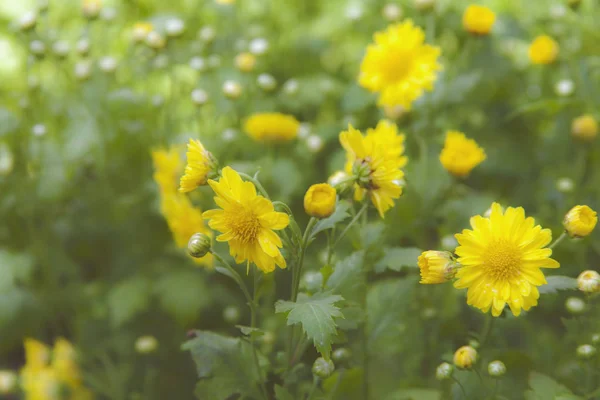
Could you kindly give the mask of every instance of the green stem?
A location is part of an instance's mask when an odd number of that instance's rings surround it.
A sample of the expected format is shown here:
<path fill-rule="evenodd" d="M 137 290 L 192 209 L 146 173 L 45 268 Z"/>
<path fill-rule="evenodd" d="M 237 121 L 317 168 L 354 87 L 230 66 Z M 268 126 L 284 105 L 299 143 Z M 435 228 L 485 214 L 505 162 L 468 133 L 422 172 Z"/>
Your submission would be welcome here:
<path fill-rule="evenodd" d="M 244 282 L 242 278 L 232 266 L 226 261 L 215 251 L 211 250 L 212 255 L 229 271 L 231 277 L 238 285 L 244 294 L 249 305 L 253 303 L 252 297 L 250 297 L 250 293 Z"/>
<path fill-rule="evenodd" d="M 364 204 L 363 205 L 359 211 L 341 233 L 340 235 L 333 244 L 334 249 L 340 241 L 345 235 L 348 231 L 358 220 L 368 207 L 369 203 L 365 200 Z"/>
<path fill-rule="evenodd" d="M 313 397 L 320 381 L 320 379 L 319 378 L 315 376 L 313 379 L 313 383 L 310 392 L 309 392 L 307 400 L 311 400 Z"/>
<path fill-rule="evenodd" d="M 464 387 L 460 382 L 458 379 L 453 376 L 452 375 L 452 379 L 458 384 L 465 399 L 468 399 L 468 397 L 466 393 L 466 391 Z"/>
<path fill-rule="evenodd" d="M 494 388 L 493 390 L 491 399 L 494 400 L 496 399 L 497 391 L 498 393 L 499 383 L 500 379 L 496 379 L 495 381 Z"/>
<path fill-rule="evenodd" d="M 308 245 L 308 240 L 315 224 L 317 223 L 318 219 L 313 217 L 309 221 L 306 228 L 301 242 L 301 246 L 298 261 L 293 272 L 293 282 L 291 302 L 296 302 L 298 294 L 300 277 L 303 265 L 304 257 L 305 252 Z"/>
<path fill-rule="evenodd" d="M 255 341 L 255 337 L 251 333 L 250 338 L 250 342 L 252 347 L 254 364 L 259 378 L 261 392 L 264 398 L 268 400 L 268 396 L 259 361 Z M 255 267 L 253 270 L 253 276 L 254 280 L 252 300 L 250 304 L 251 314 L 251 326 L 252 330 L 256 327 L 257 311 L 257 289 L 259 282 L 259 276 Z"/>
<path fill-rule="evenodd" d="M 270 199 L 270 198 L 267 192 L 259 181 L 253 177 L 247 174 L 240 172 L 238 172 L 239 175 L 254 184 L 258 190 L 265 198 Z"/>
<path fill-rule="evenodd" d="M 551 249 L 552 249 L 556 246 L 567 237 L 567 232 L 565 231 L 563 231 L 561 235 L 548 247 Z"/>
<path fill-rule="evenodd" d="M 491 333 L 495 318 L 491 314 L 487 314 L 486 317 L 481 333 L 479 336 L 479 347 L 482 348 L 487 341 Z"/>

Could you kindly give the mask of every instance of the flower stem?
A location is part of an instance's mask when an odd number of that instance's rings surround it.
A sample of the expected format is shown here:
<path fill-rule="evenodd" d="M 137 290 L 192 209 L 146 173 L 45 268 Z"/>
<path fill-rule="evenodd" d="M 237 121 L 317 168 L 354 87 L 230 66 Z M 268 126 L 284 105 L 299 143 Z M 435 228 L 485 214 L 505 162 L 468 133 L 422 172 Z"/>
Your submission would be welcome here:
<path fill-rule="evenodd" d="M 464 399 L 468 399 L 468 397 L 466 393 L 466 391 L 464 387 L 460 382 L 458 379 L 453 376 L 452 375 L 452 380 L 454 380 L 458 385 L 459 386 L 464 397 Z"/>
<path fill-rule="evenodd" d="M 267 192 L 259 181 L 255 178 L 247 174 L 240 172 L 238 172 L 239 175 L 254 184 L 258 190 L 265 198 L 270 199 L 270 198 Z"/>
<path fill-rule="evenodd" d="M 250 307 L 252 308 L 253 300 L 248 290 L 241 277 L 236 270 L 215 251 L 212 250 L 210 251 L 213 255 L 225 268 L 229 273 L 226 275 L 231 277 L 238 285 L 242 291 Z"/>
<path fill-rule="evenodd" d="M 337 247 L 336 246 L 345 235 L 348 231 L 358 220 L 368 207 L 368 203 L 369 202 L 365 201 L 362 207 L 346 227 L 341 233 L 340 235 L 333 244 L 333 248 Z"/>
<path fill-rule="evenodd" d="M 306 228 L 300 245 L 300 249 L 298 261 L 293 272 L 293 276 L 291 301 L 296 302 L 298 294 L 300 277 L 303 265 L 304 257 L 305 252 L 308 245 L 308 240 L 313 229 L 318 220 L 314 217 L 309 220 Z"/>
<path fill-rule="evenodd" d="M 548 247 L 551 249 L 552 249 L 556 246 L 567 237 L 567 232 L 565 231 L 563 231 L 561 235 Z"/>
<path fill-rule="evenodd" d="M 490 314 L 489 313 L 486 317 L 481 333 L 479 336 L 479 345 L 481 349 L 487 341 L 491 333 L 495 318 Z"/>
<path fill-rule="evenodd" d="M 268 396 L 260 365 L 256 348 L 255 339 L 251 331 L 250 341 L 253 353 L 253 358 L 255 366 L 259 379 L 261 392 L 265 400 L 268 400 Z M 257 290 L 259 282 L 259 276 L 255 267 L 253 270 L 253 276 L 254 280 L 252 301 L 250 306 L 251 312 L 251 330 L 256 327 L 257 321 L 257 304 L 258 306 L 257 297 Z"/>

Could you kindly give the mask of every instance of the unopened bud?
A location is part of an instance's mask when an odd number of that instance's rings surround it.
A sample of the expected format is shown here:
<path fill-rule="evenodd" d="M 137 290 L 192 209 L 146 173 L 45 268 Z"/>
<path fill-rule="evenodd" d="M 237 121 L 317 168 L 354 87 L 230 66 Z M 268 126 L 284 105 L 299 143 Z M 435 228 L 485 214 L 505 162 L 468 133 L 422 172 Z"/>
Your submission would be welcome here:
<path fill-rule="evenodd" d="M 36 56 L 40 57 L 44 55 L 45 55 L 46 50 L 46 46 L 43 41 L 38 40 L 34 40 L 30 42 L 29 47 L 30 52 Z"/>
<path fill-rule="evenodd" d="M 275 78 L 271 75 L 264 73 L 265 74 L 260 74 L 257 78 L 257 82 L 259 87 L 264 90 L 266 91 L 270 91 L 276 88 L 277 84 Z"/>
<path fill-rule="evenodd" d="M 253 70 L 256 64 L 256 57 L 252 53 L 246 52 L 238 54 L 235 58 L 235 65 L 240 71 L 245 72 L 249 72 Z"/>
<path fill-rule="evenodd" d="M 240 318 L 240 311 L 238 307 L 236 306 L 227 306 L 223 311 L 223 319 L 227 322 L 231 324 L 234 324 L 238 322 Z"/>
<path fill-rule="evenodd" d="M 600 344 L 600 333 L 595 333 L 597 334 L 593 334 L 591 338 L 593 344 Z"/>
<path fill-rule="evenodd" d="M 150 31 L 146 36 L 145 41 L 147 45 L 153 49 L 158 50 L 164 48 L 166 44 L 166 41 L 164 37 L 159 33 L 155 31 Z"/>
<path fill-rule="evenodd" d="M 242 88 L 240 84 L 238 82 L 230 80 L 228 80 L 223 83 L 223 85 L 222 89 L 224 94 L 228 97 L 232 99 L 237 99 L 242 93 Z"/>
<path fill-rule="evenodd" d="M 499 377 L 503 376 L 506 372 L 506 367 L 505 365 L 502 361 L 496 360 L 491 362 L 488 365 L 488 372 L 490 376 L 495 377 Z"/>
<path fill-rule="evenodd" d="M 584 237 L 589 235 L 594 229 L 598 220 L 596 212 L 586 205 L 577 205 L 567 212 L 563 220 L 563 225 L 570 237 Z"/>
<path fill-rule="evenodd" d="M 85 56 L 89 53 L 90 49 L 90 43 L 88 39 L 86 38 L 81 38 L 81 39 L 77 41 L 75 48 L 76 52 L 81 56 Z"/>
<path fill-rule="evenodd" d="M 184 33 L 185 29 L 185 24 L 181 19 L 177 18 L 171 18 L 166 21 L 165 25 L 165 29 L 166 33 L 169 37 L 176 37 L 180 36 Z"/>
<path fill-rule="evenodd" d="M 252 40 L 251 40 L 249 44 L 249 51 L 253 54 L 257 55 L 261 55 L 267 52 L 269 47 L 269 44 L 267 40 L 263 38 L 256 38 Z"/>
<path fill-rule="evenodd" d="M 580 346 L 576 349 L 577 356 L 583 359 L 589 359 L 595 356 L 597 352 L 597 349 L 593 346 L 589 344 L 585 344 Z"/>
<path fill-rule="evenodd" d="M 580 314 L 584 312 L 586 308 L 586 304 L 585 303 L 582 299 L 575 297 L 569 297 L 566 301 L 565 306 L 568 311 L 573 314 Z"/>
<path fill-rule="evenodd" d="M 283 87 L 283 91 L 287 94 L 290 95 L 294 95 L 298 92 L 299 86 L 299 85 L 298 81 L 294 79 L 289 79 L 291 80 L 286 81 Z"/>
<path fill-rule="evenodd" d="M 477 351 L 473 347 L 469 346 L 463 346 L 457 350 L 454 355 L 454 363 L 458 368 L 465 369 L 469 369 L 476 363 L 477 359 Z"/>
<path fill-rule="evenodd" d="M 118 62 L 117 61 L 114 57 L 106 56 L 107 57 L 103 57 L 98 61 L 98 65 L 100 69 L 100 70 L 106 73 L 112 73 L 116 70 L 118 66 Z"/>
<path fill-rule="evenodd" d="M 210 26 L 206 26 L 202 28 L 201 28 L 199 32 L 198 33 L 198 38 L 205 42 L 210 42 L 215 39 L 216 34 L 215 29 Z"/>
<path fill-rule="evenodd" d="M 442 362 L 436 369 L 436 379 L 439 380 L 446 380 L 451 378 L 454 369 L 452 365 L 446 362 Z"/>
<path fill-rule="evenodd" d="M 308 149 L 313 153 L 317 153 L 322 150 L 322 149 L 324 145 L 323 141 L 321 137 L 317 135 L 311 135 L 307 137 L 306 141 Z"/>
<path fill-rule="evenodd" d="M 17 377 L 16 373 L 10 370 L 0 370 L 0 394 L 8 394 L 12 392 L 16 389 Z"/>
<path fill-rule="evenodd" d="M 36 12 L 31 11 L 26 13 L 20 18 L 19 22 L 19 26 L 22 31 L 28 31 L 32 29 L 36 26 L 37 22 L 38 16 Z"/>
<path fill-rule="evenodd" d="M 556 182 L 556 186 L 557 190 L 563 193 L 568 193 L 573 191 L 575 185 L 572 179 L 565 177 L 561 178 L 559 178 Z"/>
<path fill-rule="evenodd" d="M 52 49 L 55 55 L 61 58 L 65 58 L 68 54 L 70 50 L 70 46 L 69 43 L 63 40 L 59 40 L 53 44 Z"/>
<path fill-rule="evenodd" d="M 330 376 L 334 372 L 335 368 L 333 361 L 329 360 L 325 360 L 324 358 L 320 357 L 315 360 L 312 369 L 312 373 L 319 378 L 324 379 Z"/>
<path fill-rule="evenodd" d="M 382 13 L 385 19 L 391 22 L 399 20 L 402 16 L 402 10 L 399 5 L 393 3 L 389 3 L 384 6 Z"/>
<path fill-rule="evenodd" d="M 600 291 L 600 274 L 592 269 L 584 271 L 578 276 L 577 281 L 579 290 L 588 293 L 594 293 Z"/>
<path fill-rule="evenodd" d="M 195 258 L 199 258 L 203 257 L 210 251 L 211 247 L 211 241 L 210 237 L 203 233 L 195 233 L 190 239 L 188 243 L 188 252 L 191 256 Z"/>
<path fill-rule="evenodd" d="M 201 89 L 196 89 L 192 91 L 191 96 L 192 102 L 197 105 L 203 105 L 208 102 L 209 98 L 209 96 L 207 92 Z"/>
<path fill-rule="evenodd" d="M 135 349 L 138 353 L 143 354 L 148 354 L 153 352 L 158 348 L 158 343 L 157 339 L 153 336 L 143 336 L 138 338 L 135 343 Z"/>
<path fill-rule="evenodd" d="M 85 17 L 90 19 L 94 19 L 98 17 L 100 13 L 102 5 L 102 4 L 101 0 L 84 0 L 83 2 L 82 11 Z"/>
<path fill-rule="evenodd" d="M 335 362 L 340 363 L 346 362 L 350 360 L 351 356 L 351 351 L 347 348 L 342 347 L 337 349 L 333 351 L 332 356 L 332 358 Z"/>

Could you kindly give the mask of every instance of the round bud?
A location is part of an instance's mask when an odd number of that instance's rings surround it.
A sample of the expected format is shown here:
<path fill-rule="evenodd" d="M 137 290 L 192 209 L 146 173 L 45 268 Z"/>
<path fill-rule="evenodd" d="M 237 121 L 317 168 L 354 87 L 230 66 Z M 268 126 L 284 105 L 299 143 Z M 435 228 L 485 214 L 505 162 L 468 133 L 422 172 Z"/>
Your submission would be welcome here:
<path fill-rule="evenodd" d="M 165 29 L 166 33 L 169 37 L 176 37 L 180 36 L 184 33 L 185 29 L 185 22 L 178 18 L 171 18 L 166 21 L 165 25 Z"/>
<path fill-rule="evenodd" d="M 191 256 L 195 258 L 199 258 L 203 257 L 210 251 L 211 247 L 211 241 L 210 237 L 203 233 L 195 233 L 190 239 L 188 243 L 188 252 Z"/>
<path fill-rule="evenodd" d="M 227 322 L 231 324 L 235 324 L 239 321 L 240 317 L 240 311 L 238 307 L 236 306 L 227 306 L 223 311 L 223 319 Z"/>
<path fill-rule="evenodd" d="M 452 365 L 446 362 L 442 362 L 436 369 L 436 379 L 441 380 L 446 380 L 451 378 L 454 369 Z"/>
<path fill-rule="evenodd" d="M 592 269 L 584 271 L 578 276 L 577 281 L 579 290 L 588 293 L 595 293 L 600 291 L 600 274 Z"/>
<path fill-rule="evenodd" d="M 253 70 L 256 64 L 256 57 L 252 53 L 246 52 L 242 52 L 236 56 L 234 61 L 235 65 L 240 71 L 245 72 L 249 72 Z"/>
<path fill-rule="evenodd" d="M 297 93 L 299 88 L 299 84 L 297 80 L 293 79 L 290 79 L 284 83 L 283 88 L 284 92 L 289 95 L 293 95 Z"/>
<path fill-rule="evenodd" d="M 12 392 L 16 389 L 17 383 L 17 377 L 16 373 L 10 370 L 0 370 L 0 394 L 8 394 Z"/>
<path fill-rule="evenodd" d="M 565 177 L 561 178 L 559 178 L 556 182 L 556 186 L 557 190 L 563 193 L 569 193 L 573 191 L 575 185 L 572 179 Z"/>
<path fill-rule="evenodd" d="M 189 64 L 191 68 L 195 70 L 200 72 L 206 70 L 206 63 L 204 59 L 204 58 L 196 56 L 191 59 L 190 60 Z"/>
<path fill-rule="evenodd" d="M 322 150 L 324 144 L 323 141 L 320 136 L 315 135 L 311 135 L 307 137 L 306 142 L 309 150 L 313 153 L 317 153 Z"/>
<path fill-rule="evenodd" d="M 89 53 L 90 49 L 90 43 L 88 39 L 86 38 L 82 38 L 78 40 L 76 44 L 75 49 L 78 54 L 82 56 L 86 56 Z"/>
<path fill-rule="evenodd" d="M 28 31 L 32 29 L 36 26 L 38 17 L 37 13 L 32 11 L 29 11 L 22 16 L 19 21 L 19 26 L 22 31 Z"/>
<path fill-rule="evenodd" d="M 47 132 L 46 126 L 43 124 L 37 124 L 32 127 L 32 134 L 37 137 L 39 137 L 44 136 Z"/>
<path fill-rule="evenodd" d="M 574 92 L 575 86 L 574 88 L 574 83 L 572 80 L 568 79 L 563 79 L 556 83 L 555 87 L 555 91 L 557 95 L 562 96 L 564 97 L 569 96 Z"/>
<path fill-rule="evenodd" d="M 228 97 L 232 99 L 237 99 L 242 93 L 242 89 L 241 85 L 237 82 L 232 80 L 228 80 L 223 83 L 223 85 L 222 89 L 224 94 Z"/>
<path fill-rule="evenodd" d="M 201 89 L 196 89 L 192 91 L 191 96 L 192 102 L 197 105 L 203 105 L 209 100 L 209 96 L 207 92 Z"/>
<path fill-rule="evenodd" d="M 271 75 L 265 73 L 258 75 L 257 80 L 258 86 L 262 89 L 266 91 L 270 91 L 276 88 L 277 84 L 275 78 Z"/>
<path fill-rule="evenodd" d="M 208 43 L 213 41 L 216 36 L 216 33 L 214 29 L 210 26 L 206 26 L 202 28 L 201 28 L 199 32 L 198 33 L 198 38 L 203 41 Z"/>
<path fill-rule="evenodd" d="M 275 336 L 273 332 L 269 331 L 265 331 L 263 335 L 261 337 L 262 342 L 267 345 L 272 345 L 275 341 Z"/>
<path fill-rule="evenodd" d="M 234 141 L 237 136 L 237 132 L 236 130 L 232 128 L 227 128 L 229 129 L 225 129 L 222 133 L 222 137 L 224 141 L 229 142 Z"/>
<path fill-rule="evenodd" d="M 141 354 L 148 354 L 153 352 L 157 349 L 158 345 L 157 339 L 153 336 L 148 335 L 146 336 L 142 336 L 137 339 L 134 346 L 136 351 Z"/>
<path fill-rule="evenodd" d="M 469 369 L 476 363 L 478 354 L 476 350 L 471 346 L 463 346 L 457 350 L 454 355 L 454 363 L 458 368 L 465 369 Z"/>
<path fill-rule="evenodd" d="M 147 35 L 145 39 L 146 44 L 153 49 L 158 50 L 164 48 L 166 44 L 166 41 L 163 36 L 159 33 L 155 31 L 150 31 Z"/>
<path fill-rule="evenodd" d="M 506 367 L 505 365 L 502 361 L 496 360 L 491 362 L 488 365 L 488 372 L 490 376 L 495 377 L 499 377 L 503 376 L 506 372 Z"/>
<path fill-rule="evenodd" d="M 42 56 L 45 54 L 46 50 L 46 46 L 43 41 L 37 40 L 32 40 L 29 45 L 29 49 L 31 53 L 37 56 Z"/>
<path fill-rule="evenodd" d="M 600 333 L 595 333 L 597 334 L 593 334 L 591 338 L 593 344 L 599 344 L 600 342 Z"/>
<path fill-rule="evenodd" d="M 565 306 L 568 311 L 573 314 L 580 314 L 584 312 L 586 308 L 586 304 L 585 303 L 582 299 L 575 297 L 569 297 L 566 301 Z"/>
<path fill-rule="evenodd" d="M 341 363 L 349 361 L 352 355 L 351 351 L 347 348 L 342 347 L 337 349 L 333 351 L 332 355 L 332 359 L 337 363 Z"/>
<path fill-rule="evenodd" d="M 319 378 L 324 379 L 330 376 L 334 372 L 335 368 L 333 361 L 329 360 L 325 360 L 324 358 L 320 357 L 315 360 L 312 369 L 312 373 Z"/>
<path fill-rule="evenodd" d="M 267 40 L 263 38 L 256 38 L 252 40 L 251 40 L 249 44 L 249 51 L 253 54 L 257 55 L 261 55 L 267 52 L 269 47 L 269 44 Z"/>
<path fill-rule="evenodd" d="M 397 4 L 389 3 L 384 6 L 382 13 L 385 19 L 391 22 L 399 20 L 402 16 L 402 9 Z"/>
<path fill-rule="evenodd" d="M 589 344 L 585 344 L 580 346 L 576 348 L 577 356 L 583 359 L 589 359 L 595 356 L 597 352 L 597 349 L 593 346 Z"/>
<path fill-rule="evenodd" d="M 82 11 L 85 17 L 90 19 L 94 19 L 98 17 L 100 13 L 102 5 L 102 4 L 101 0 L 84 0 L 83 2 Z"/>
<path fill-rule="evenodd" d="M 118 66 L 118 62 L 117 61 L 114 57 L 106 56 L 107 57 L 102 57 L 98 62 L 99 69 L 106 73 L 112 73 L 116 70 Z"/>
<path fill-rule="evenodd" d="M 70 50 L 70 46 L 69 43 L 63 40 L 58 40 L 60 41 L 57 41 L 53 44 L 52 49 L 55 55 L 61 58 L 65 58 L 68 54 Z"/>

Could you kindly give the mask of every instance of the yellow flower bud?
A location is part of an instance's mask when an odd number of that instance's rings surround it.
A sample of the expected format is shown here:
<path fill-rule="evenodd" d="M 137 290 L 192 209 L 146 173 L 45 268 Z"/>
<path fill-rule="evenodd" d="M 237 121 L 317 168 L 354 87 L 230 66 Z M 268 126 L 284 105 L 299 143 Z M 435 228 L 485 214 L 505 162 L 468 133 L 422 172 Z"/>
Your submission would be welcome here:
<path fill-rule="evenodd" d="M 421 279 L 420 284 L 436 284 L 443 283 L 454 277 L 458 264 L 454 261 L 450 252 L 444 251 L 436 251 L 430 250 L 422 253 L 418 258 L 418 265 L 420 269 Z"/>
<path fill-rule="evenodd" d="M 577 279 L 578 288 L 582 291 L 588 293 L 594 293 L 600 291 L 600 274 L 593 270 L 586 270 L 579 275 Z"/>
<path fill-rule="evenodd" d="M 570 210 L 565 216 L 563 221 L 563 225 L 568 234 L 572 237 L 584 237 L 589 235 L 595 227 L 598 219 L 596 212 L 586 205 L 577 205 Z"/>
<path fill-rule="evenodd" d="M 558 55 L 559 51 L 559 44 L 550 37 L 546 35 L 540 35 L 532 42 L 529 48 L 528 53 L 530 61 L 534 64 L 549 64 L 555 61 Z"/>
<path fill-rule="evenodd" d="M 252 54 L 248 52 L 238 54 L 235 58 L 235 64 L 238 69 L 243 72 L 249 72 L 253 70 L 256 64 L 256 57 Z"/>
<path fill-rule="evenodd" d="M 454 176 L 462 178 L 467 177 L 474 168 L 486 159 L 485 151 L 472 139 L 467 138 L 461 131 L 446 131 L 446 137 L 444 147 L 439 156 L 440 161 L 444 168 Z"/>
<path fill-rule="evenodd" d="M 304 198 L 304 207 L 307 214 L 313 217 L 322 218 L 329 217 L 335 211 L 336 203 L 336 190 L 330 185 L 326 183 L 312 185 L 307 191 Z"/>
<path fill-rule="evenodd" d="M 598 131 L 598 126 L 597 122 L 593 116 L 589 115 L 583 115 L 572 120 L 571 132 L 572 136 L 577 139 L 584 141 L 591 141 L 597 137 Z"/>
<path fill-rule="evenodd" d="M 482 35 L 487 35 L 491 30 L 495 22 L 496 16 L 494 12 L 490 9 L 488 7 L 476 5 L 469 5 L 463 15 L 463 26 L 465 30 L 473 34 Z"/>
<path fill-rule="evenodd" d="M 82 6 L 82 11 L 85 17 L 91 19 L 97 18 L 100 13 L 102 6 L 102 1 L 100 0 L 84 0 Z"/>
<path fill-rule="evenodd" d="M 131 36 L 133 41 L 137 43 L 145 41 L 149 33 L 153 31 L 153 24 L 146 22 L 138 22 L 134 24 Z"/>
<path fill-rule="evenodd" d="M 476 363 L 477 359 L 477 351 L 473 347 L 469 346 L 463 346 L 457 350 L 454 355 L 453 361 L 455 365 L 459 368 L 464 369 L 469 369 Z"/>

